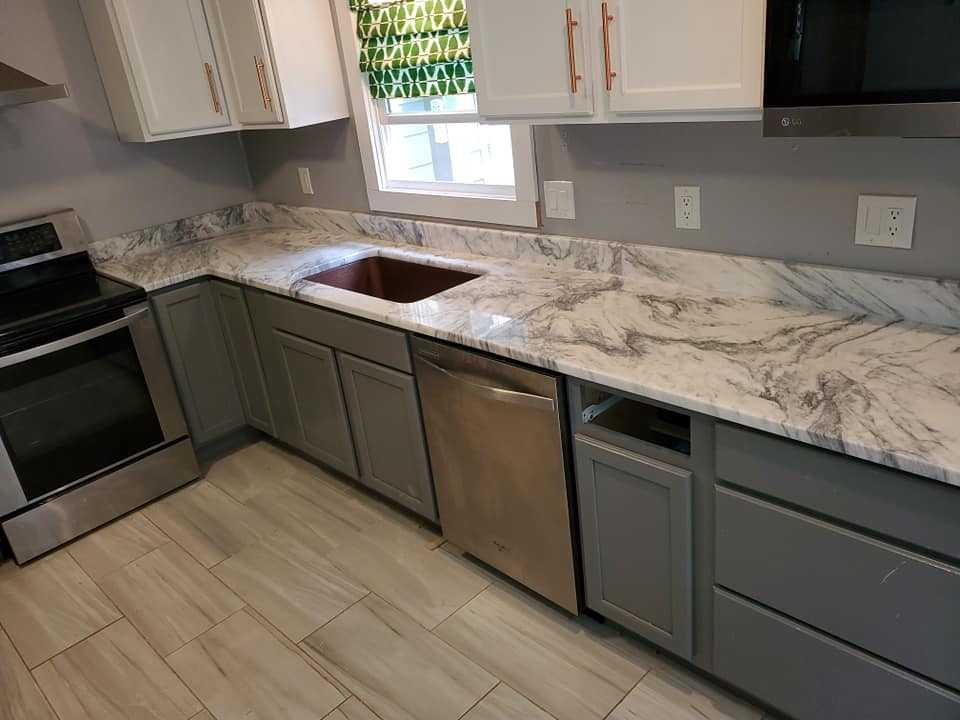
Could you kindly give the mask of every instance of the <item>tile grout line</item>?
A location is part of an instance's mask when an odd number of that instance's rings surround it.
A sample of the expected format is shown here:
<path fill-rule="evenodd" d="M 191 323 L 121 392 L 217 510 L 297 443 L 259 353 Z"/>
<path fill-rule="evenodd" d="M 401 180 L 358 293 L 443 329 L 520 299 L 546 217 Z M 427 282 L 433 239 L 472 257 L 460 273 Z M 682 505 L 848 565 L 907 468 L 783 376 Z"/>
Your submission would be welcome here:
<path fill-rule="evenodd" d="M 495 690 L 504 682 L 492 674 L 490 675 L 498 681 L 487 691 L 460 715 L 456 720 L 462 720 L 488 697 Z"/>
<path fill-rule="evenodd" d="M 24 668 L 46 704 L 55 717 L 62 719 L 61 715 L 57 711 L 31 669 L 28 666 L 20 651 L 13 642 L 9 635 L 1 625 L 0 630 L 6 638 L 14 652 L 20 660 Z M 53 657 L 37 666 L 39 667 L 53 659 Z"/>

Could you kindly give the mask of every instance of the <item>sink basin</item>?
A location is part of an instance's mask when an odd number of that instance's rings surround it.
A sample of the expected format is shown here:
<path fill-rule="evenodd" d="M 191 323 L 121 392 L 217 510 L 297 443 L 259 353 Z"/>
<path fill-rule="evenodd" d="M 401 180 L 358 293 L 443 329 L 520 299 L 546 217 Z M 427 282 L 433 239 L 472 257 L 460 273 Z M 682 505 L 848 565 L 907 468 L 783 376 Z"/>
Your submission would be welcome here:
<path fill-rule="evenodd" d="M 307 281 L 339 288 L 399 303 L 411 303 L 428 298 L 443 291 L 470 281 L 480 275 L 445 268 L 414 263 L 396 259 L 374 256 L 357 261 L 307 277 Z"/>

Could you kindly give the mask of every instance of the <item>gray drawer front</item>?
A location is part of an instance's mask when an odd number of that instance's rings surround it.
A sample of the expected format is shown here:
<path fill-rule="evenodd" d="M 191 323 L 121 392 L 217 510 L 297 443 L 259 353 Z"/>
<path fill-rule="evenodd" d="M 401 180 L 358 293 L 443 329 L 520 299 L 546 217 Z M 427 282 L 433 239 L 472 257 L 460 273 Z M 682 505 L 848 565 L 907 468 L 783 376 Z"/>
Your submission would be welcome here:
<path fill-rule="evenodd" d="M 956 617 L 960 602 L 960 571 L 889 545 L 723 488 L 717 490 L 717 515 L 716 582 L 739 593 L 877 655 L 950 686 L 960 688 L 960 624 Z"/>
<path fill-rule="evenodd" d="M 960 715 L 960 697 L 910 674 L 726 592 L 717 589 L 714 600 L 715 628 L 715 673 L 725 680 L 799 720 L 956 720 Z"/>
<path fill-rule="evenodd" d="M 590 608 L 685 658 L 692 657 L 692 476 L 690 472 L 591 439 L 576 437 L 576 475 L 579 500 L 586 598 Z"/>
<path fill-rule="evenodd" d="M 960 489 L 780 438 L 725 424 L 717 424 L 717 477 L 725 482 L 743 487 L 942 554 L 960 560 Z"/>
<path fill-rule="evenodd" d="M 272 326 L 287 332 L 408 373 L 413 373 L 407 337 L 405 333 L 276 296 L 266 294 L 265 301 Z"/>

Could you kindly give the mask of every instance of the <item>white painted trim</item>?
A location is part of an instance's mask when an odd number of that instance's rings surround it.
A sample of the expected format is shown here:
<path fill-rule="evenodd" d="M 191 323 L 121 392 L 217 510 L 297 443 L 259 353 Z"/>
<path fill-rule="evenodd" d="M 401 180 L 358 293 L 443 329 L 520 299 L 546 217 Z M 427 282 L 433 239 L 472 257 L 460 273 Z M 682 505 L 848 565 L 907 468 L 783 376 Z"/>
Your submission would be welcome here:
<path fill-rule="evenodd" d="M 364 79 L 358 69 L 359 52 L 353 16 L 344 0 L 333 0 L 348 92 L 352 108 L 371 210 L 467 221 L 528 227 L 539 227 L 537 202 L 539 197 L 533 143 L 532 128 L 528 125 L 511 125 L 516 183 L 515 198 L 488 197 L 466 194 L 442 194 L 420 190 L 386 189 L 386 171 L 382 164 L 383 155 L 380 149 L 379 111 L 374 100 L 370 98 Z"/>

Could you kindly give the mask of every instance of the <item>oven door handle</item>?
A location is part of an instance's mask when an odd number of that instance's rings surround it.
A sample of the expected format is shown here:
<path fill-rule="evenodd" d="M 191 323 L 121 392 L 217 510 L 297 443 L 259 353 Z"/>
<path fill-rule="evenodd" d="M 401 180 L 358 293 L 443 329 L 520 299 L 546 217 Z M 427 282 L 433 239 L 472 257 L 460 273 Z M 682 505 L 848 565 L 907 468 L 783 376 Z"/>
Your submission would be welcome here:
<path fill-rule="evenodd" d="M 149 307 L 145 306 L 124 317 L 80 333 L 0 358 L 0 369 L 5 368 L 60 351 L 128 327 L 149 312 Z"/>

